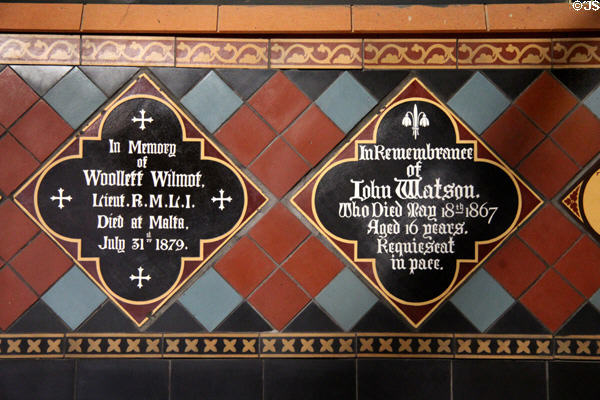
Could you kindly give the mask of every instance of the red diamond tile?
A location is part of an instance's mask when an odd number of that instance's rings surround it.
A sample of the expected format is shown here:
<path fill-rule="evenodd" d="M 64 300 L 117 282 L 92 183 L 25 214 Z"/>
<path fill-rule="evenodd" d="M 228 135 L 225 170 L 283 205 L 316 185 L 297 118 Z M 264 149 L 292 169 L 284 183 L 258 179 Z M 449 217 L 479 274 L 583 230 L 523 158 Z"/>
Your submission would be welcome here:
<path fill-rule="evenodd" d="M 278 72 L 250 99 L 249 103 L 254 108 L 262 115 L 269 124 L 279 132 L 283 131 L 310 103 L 309 98 L 300 91 L 282 72 Z"/>
<path fill-rule="evenodd" d="M 512 237 L 486 264 L 486 269 L 513 297 L 518 298 L 531 284 L 542 273 L 547 269 L 546 265 L 517 237 Z"/>
<path fill-rule="evenodd" d="M 276 196 L 280 198 L 288 192 L 291 187 L 309 170 L 308 164 L 297 155 L 288 144 L 279 138 L 268 147 L 257 159 L 251 166 L 250 169 Z"/>
<path fill-rule="evenodd" d="M 4 201 L 0 206 L 0 255 L 4 260 L 8 260 L 31 239 L 38 230 L 35 224 L 14 204 L 10 201 Z"/>
<path fill-rule="evenodd" d="M 552 136 L 560 146 L 561 146 L 581 165 L 585 164 L 600 151 L 600 122 L 588 108 L 582 105 L 569 116 L 555 131 Z"/>
<path fill-rule="evenodd" d="M 0 140 L 0 188 L 6 195 L 15 189 L 36 169 L 39 164 L 31 154 L 9 134 L 5 134 Z"/>
<path fill-rule="evenodd" d="M 483 138 L 509 165 L 514 166 L 542 140 L 544 139 L 543 133 L 530 122 L 516 107 L 512 106 L 483 134 Z"/>
<path fill-rule="evenodd" d="M 242 296 L 247 297 L 277 266 L 247 237 L 243 237 L 214 267 Z"/>
<path fill-rule="evenodd" d="M 40 296 L 68 270 L 73 263 L 45 234 L 40 234 L 9 262 L 15 269 L 29 284 Z"/>
<path fill-rule="evenodd" d="M 69 135 L 74 130 L 45 102 L 40 99 L 9 131 L 28 149 L 36 156 L 38 160 L 43 160 L 57 148 Z"/>
<path fill-rule="evenodd" d="M 287 141 L 301 153 L 303 157 L 307 160 L 314 166 L 337 144 L 344 138 L 344 133 L 328 118 L 325 115 L 316 105 L 314 105 L 305 113 L 288 129 L 284 135 Z"/>
<path fill-rule="evenodd" d="M 26 286 L 10 268 L 6 266 L 0 270 L 0 296 L 0 328 L 5 330 L 26 310 L 37 300 L 37 296 Z"/>
<path fill-rule="evenodd" d="M 279 270 L 272 276 L 253 294 L 249 300 L 252 305 L 279 331 L 308 303 L 309 299 L 304 293 L 286 274 Z"/>
<path fill-rule="evenodd" d="M 4 127 L 8 127 L 34 103 L 38 98 L 34 91 L 11 69 L 7 67 L 0 74 L 0 122 Z"/>
<path fill-rule="evenodd" d="M 523 175 L 530 182 L 546 196 L 550 198 L 556 194 L 578 171 L 577 167 L 550 139 L 546 139 L 542 144 L 535 149 L 522 163 L 519 170 Z"/>
<path fill-rule="evenodd" d="M 573 284 L 580 291 L 589 298 L 600 288 L 600 247 L 592 241 L 589 237 L 584 235 L 581 240 L 574 245 L 556 265 L 555 268 Z"/>
<path fill-rule="evenodd" d="M 562 279 L 554 270 L 550 269 L 520 300 L 542 323 L 552 331 L 556 331 L 579 306 L 585 300 Z"/>
<path fill-rule="evenodd" d="M 243 165 L 247 166 L 272 140 L 276 136 L 272 129 L 257 116 L 251 109 L 246 106 L 242 106 L 240 110 L 215 134 L 217 138 Z"/>
<path fill-rule="evenodd" d="M 580 235 L 579 230 L 569 222 L 553 205 L 548 204 L 534 216 L 532 220 L 520 231 L 519 236 L 533 248 L 537 252 L 538 252 L 547 263 L 552 264 L 571 246 Z"/>
<path fill-rule="evenodd" d="M 547 133 L 551 131 L 556 125 L 577 103 L 577 99 L 558 81 L 548 72 L 545 72 L 517 99 L 515 104 L 519 107 L 529 116 Z"/>
<path fill-rule="evenodd" d="M 343 263 L 331 252 L 315 237 L 311 237 L 297 250 L 283 266 L 309 293 L 313 297 L 317 296 L 320 292 L 340 271 L 343 267 Z"/>
<path fill-rule="evenodd" d="M 282 204 L 277 204 L 255 225 L 249 233 L 259 244 L 263 248 L 271 255 L 276 262 L 281 263 L 298 245 L 302 240 L 308 236 L 309 232 L 307 228 L 290 212 Z"/>

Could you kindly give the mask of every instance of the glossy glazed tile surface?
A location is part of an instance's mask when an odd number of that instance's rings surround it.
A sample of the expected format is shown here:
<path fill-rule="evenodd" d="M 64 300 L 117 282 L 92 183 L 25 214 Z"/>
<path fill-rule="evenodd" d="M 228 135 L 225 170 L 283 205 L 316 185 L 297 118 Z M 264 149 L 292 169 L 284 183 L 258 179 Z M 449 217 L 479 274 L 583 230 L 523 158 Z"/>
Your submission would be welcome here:
<path fill-rule="evenodd" d="M 549 69 L 546 63 L 532 69 L 486 69 L 475 62 L 470 70 L 421 69 L 365 71 L 346 65 L 344 69 L 304 70 L 297 66 L 286 69 L 240 69 L 221 64 L 210 67 L 148 67 L 146 61 L 136 61 L 126 66 L 82 66 L 46 61 L 41 66 L 10 65 L 0 70 L 0 90 L 6 103 L 0 112 L 0 282 L 0 358 L 87 358 L 76 363 L 69 360 L 20 360 L 16 368 L 29 371 L 41 368 L 39 375 L 51 378 L 56 395 L 121 398 L 123 393 L 144 393 L 148 396 L 191 396 L 182 386 L 204 382 L 195 394 L 228 398 L 282 398 L 282 381 L 300 398 L 327 393 L 334 397 L 382 398 L 398 385 L 418 398 L 490 398 L 494 396 L 562 399 L 580 390 L 581 399 L 595 394 L 594 364 L 573 362 L 580 359 L 596 360 L 600 335 L 599 244 L 560 203 L 566 190 L 597 161 L 600 147 L 600 74 L 590 69 Z M 132 324 L 16 205 L 12 196 L 45 161 L 97 110 L 141 69 L 156 78 L 158 84 L 187 109 L 239 168 L 256 180 L 269 199 L 268 205 L 207 264 L 203 272 L 141 329 Z M 419 77 L 435 96 L 442 100 L 539 194 L 545 204 L 487 259 L 478 272 L 418 328 L 413 328 L 354 272 L 340 253 L 299 215 L 288 199 L 375 109 L 413 77 Z M 11 399 L 16 392 L 44 398 L 36 377 L 26 390 L 15 388 L 13 367 L 0 369 L 0 393 Z M 123 392 L 113 394 L 97 372 L 142 374 L 142 381 L 123 380 Z M 433 383 L 425 389 L 413 386 L 414 376 L 427 376 Z M 505 383 L 502 390 L 487 394 L 493 376 Z M 564 387 L 579 378 L 590 382 L 567 393 Z M 216 384 L 220 376 L 231 372 L 234 384 Z M 86 360 L 90 358 L 156 358 L 148 360 Z M 71 104 L 74 93 L 86 93 L 84 102 Z M 389 358 L 440 358 L 432 362 Z M 323 375 L 336 378 L 336 385 L 321 380 Z M 489 358 L 508 359 L 489 364 Z M 71 372 L 78 369 L 75 385 Z M 549 370 L 546 394 L 546 362 Z M 503 369 L 499 378 L 491 372 Z"/>

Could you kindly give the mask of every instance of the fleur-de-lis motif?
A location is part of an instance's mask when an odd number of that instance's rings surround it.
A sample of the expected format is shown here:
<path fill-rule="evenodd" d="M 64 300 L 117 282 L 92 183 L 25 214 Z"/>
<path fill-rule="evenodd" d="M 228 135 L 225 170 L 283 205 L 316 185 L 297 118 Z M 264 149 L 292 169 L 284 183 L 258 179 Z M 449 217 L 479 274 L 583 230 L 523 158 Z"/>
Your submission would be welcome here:
<path fill-rule="evenodd" d="M 412 130 L 413 136 L 416 140 L 419 134 L 419 127 L 429 127 L 429 120 L 424 112 L 419 112 L 416 104 L 415 104 L 412 112 L 408 111 L 405 115 L 402 121 L 402 125 L 406 127 L 412 126 Z"/>

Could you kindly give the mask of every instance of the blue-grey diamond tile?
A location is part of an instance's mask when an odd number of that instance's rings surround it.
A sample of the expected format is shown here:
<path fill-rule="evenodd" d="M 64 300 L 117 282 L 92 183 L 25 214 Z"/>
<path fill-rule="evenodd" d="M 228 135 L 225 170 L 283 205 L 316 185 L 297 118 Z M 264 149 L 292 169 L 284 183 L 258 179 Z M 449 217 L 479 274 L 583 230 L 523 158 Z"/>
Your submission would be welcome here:
<path fill-rule="evenodd" d="M 77 267 L 73 267 L 60 279 L 43 295 L 42 299 L 71 329 L 75 329 L 101 304 L 105 301 L 106 297 L 104 293 Z"/>
<path fill-rule="evenodd" d="M 477 72 L 465 84 L 447 103 L 457 114 L 461 118 L 476 132 L 480 134 L 509 106 L 510 100 L 481 73 Z"/>
<path fill-rule="evenodd" d="M 600 289 L 597 291 L 589 298 L 589 302 L 595 307 L 599 310 L 600 310 Z"/>
<path fill-rule="evenodd" d="M 337 78 L 319 97 L 315 102 L 319 107 L 340 129 L 346 133 L 352 129 L 377 103 L 377 100 L 350 74 L 346 71 Z"/>
<path fill-rule="evenodd" d="M 212 71 L 188 92 L 181 100 L 183 105 L 212 133 L 238 109 L 243 102 L 228 85 L 213 71 Z"/>
<path fill-rule="evenodd" d="M 66 75 L 53 87 L 47 92 L 44 98 L 61 116 L 71 127 L 76 128 L 84 122 L 107 98 L 101 90 L 81 71 L 77 68 L 74 68 Z"/>
<path fill-rule="evenodd" d="M 377 302 L 377 298 L 349 269 L 344 269 L 317 295 L 316 300 L 346 332 L 350 330 L 371 308 Z"/>
<path fill-rule="evenodd" d="M 593 91 L 593 92 L 588 95 L 584 101 L 584 103 L 599 119 L 600 117 L 600 86 Z"/>
<path fill-rule="evenodd" d="M 450 300 L 467 318 L 480 332 L 484 331 L 514 303 L 514 300 L 490 274 L 484 270 L 478 270 L 459 290 Z"/>
<path fill-rule="evenodd" d="M 15 65 L 11 67 L 21 78 L 27 82 L 29 86 L 35 90 L 38 95 L 42 96 L 72 68 L 71 66 L 49 66 L 27 65 Z"/>
<path fill-rule="evenodd" d="M 180 299 L 180 302 L 200 323 L 210 331 L 214 330 L 241 302 L 242 298 L 214 269 L 210 269 L 195 282 L 183 295 Z"/>

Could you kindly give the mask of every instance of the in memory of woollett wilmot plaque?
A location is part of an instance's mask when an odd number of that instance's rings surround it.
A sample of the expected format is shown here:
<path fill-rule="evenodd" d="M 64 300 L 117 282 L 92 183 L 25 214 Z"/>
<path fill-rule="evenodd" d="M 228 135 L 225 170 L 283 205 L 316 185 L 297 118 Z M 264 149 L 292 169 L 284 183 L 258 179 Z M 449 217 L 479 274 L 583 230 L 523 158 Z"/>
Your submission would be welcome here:
<path fill-rule="evenodd" d="M 373 287 L 416 327 L 426 319 L 486 258 L 511 233 L 542 203 L 539 197 L 529 188 L 472 132 L 417 80 L 414 79 L 312 177 L 293 199 L 295 205 L 351 262 Z"/>
<path fill-rule="evenodd" d="M 101 112 L 18 192 L 16 200 L 23 210 L 70 255 L 89 277 L 139 326 L 185 284 L 204 263 L 252 217 L 267 200 L 261 192 L 145 74 L 141 74 Z"/>

